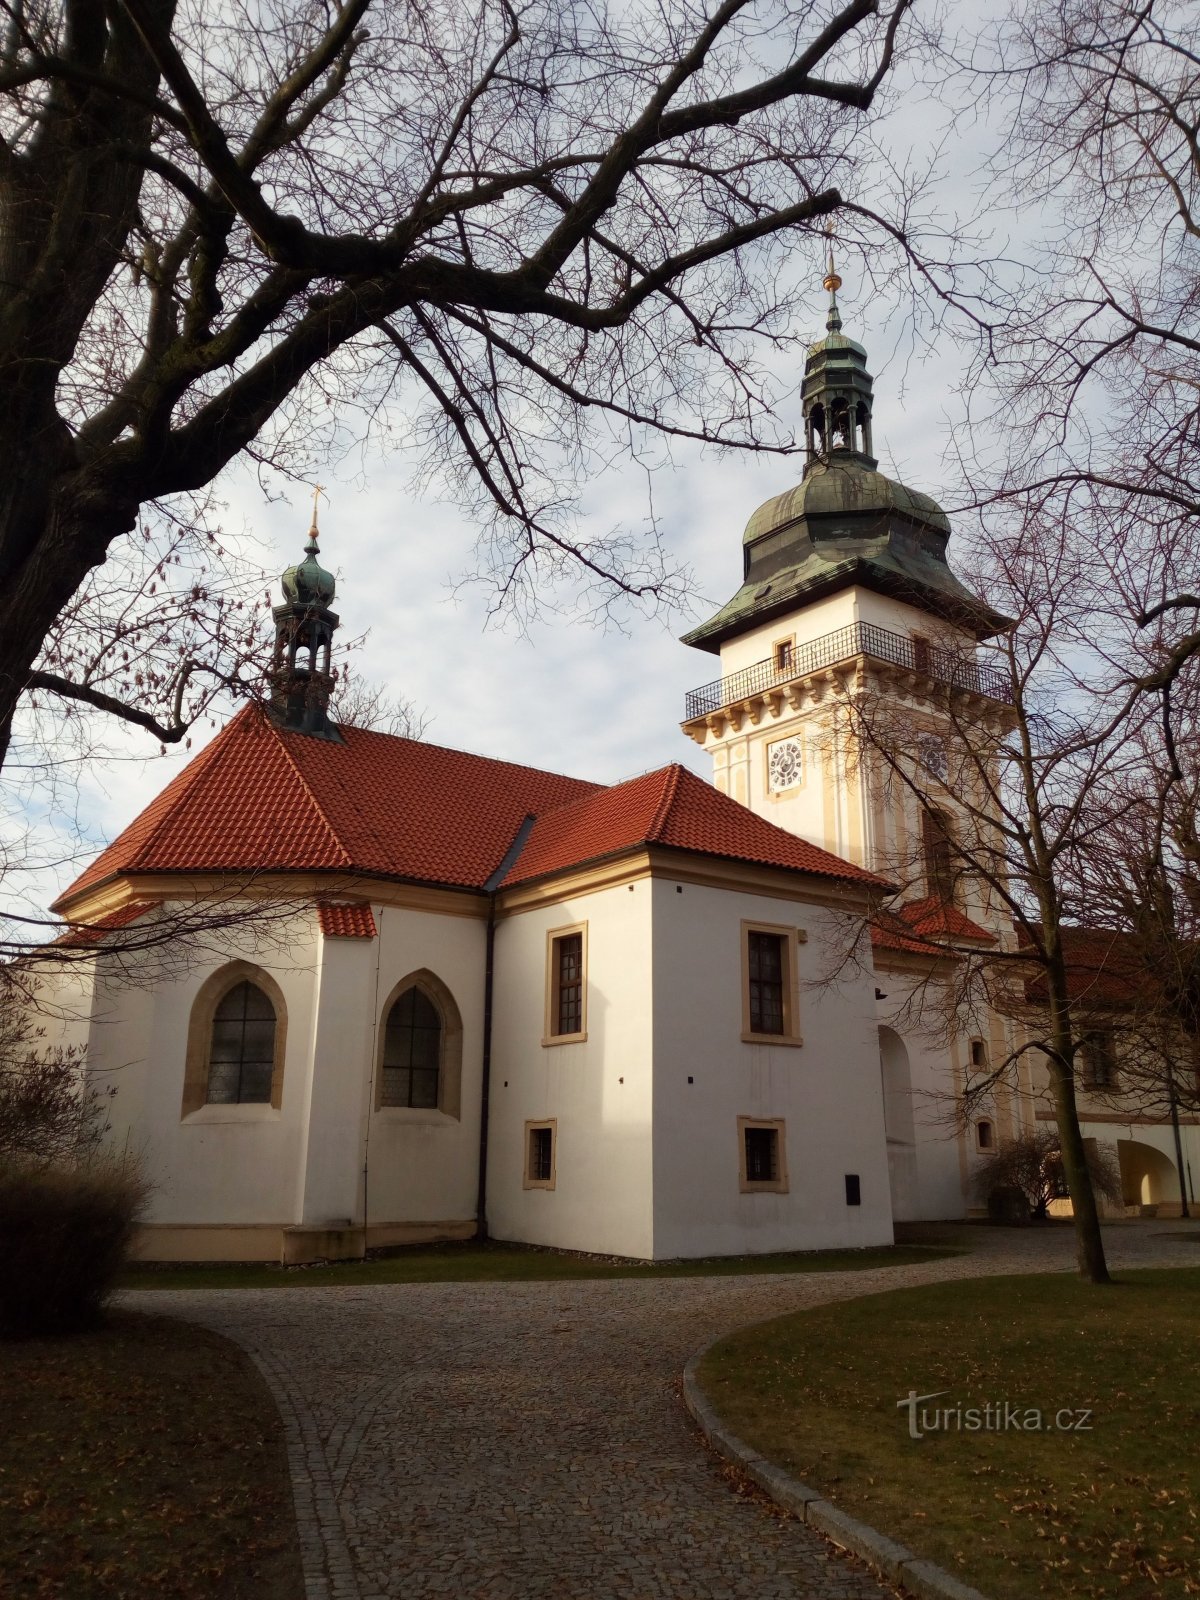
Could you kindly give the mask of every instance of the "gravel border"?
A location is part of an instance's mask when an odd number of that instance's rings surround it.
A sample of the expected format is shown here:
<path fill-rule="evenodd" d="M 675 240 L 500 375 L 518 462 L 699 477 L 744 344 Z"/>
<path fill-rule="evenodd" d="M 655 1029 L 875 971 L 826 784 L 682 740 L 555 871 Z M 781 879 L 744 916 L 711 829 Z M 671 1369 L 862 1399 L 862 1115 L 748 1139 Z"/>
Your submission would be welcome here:
<path fill-rule="evenodd" d="M 683 1370 L 682 1390 L 685 1407 L 715 1452 L 738 1465 L 769 1497 L 839 1546 L 863 1560 L 870 1568 L 919 1600 L 988 1600 L 980 1591 L 968 1586 L 948 1572 L 848 1514 L 826 1498 L 762 1456 L 724 1426 L 701 1389 L 696 1374 L 699 1364 L 718 1339 L 694 1353 Z"/>

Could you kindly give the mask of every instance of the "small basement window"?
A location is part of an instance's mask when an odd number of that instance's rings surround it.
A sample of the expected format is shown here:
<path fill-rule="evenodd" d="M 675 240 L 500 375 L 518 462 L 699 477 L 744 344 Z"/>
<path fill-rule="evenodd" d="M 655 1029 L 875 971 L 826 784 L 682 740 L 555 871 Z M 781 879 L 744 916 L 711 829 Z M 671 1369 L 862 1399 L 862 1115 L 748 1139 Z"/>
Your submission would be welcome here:
<path fill-rule="evenodd" d="M 526 1161 L 524 1183 L 526 1189 L 537 1188 L 554 1189 L 556 1181 L 556 1122 L 552 1120 L 544 1123 L 526 1123 Z"/>

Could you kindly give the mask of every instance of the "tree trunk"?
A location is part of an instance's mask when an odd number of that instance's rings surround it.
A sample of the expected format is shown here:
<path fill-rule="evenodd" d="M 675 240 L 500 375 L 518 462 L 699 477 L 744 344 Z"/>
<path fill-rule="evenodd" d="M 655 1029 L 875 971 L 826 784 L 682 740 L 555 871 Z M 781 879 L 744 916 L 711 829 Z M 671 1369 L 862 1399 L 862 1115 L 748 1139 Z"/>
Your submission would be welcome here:
<path fill-rule="evenodd" d="M 1097 1205 L 1086 1158 L 1076 1105 L 1073 1074 L 1060 1059 L 1051 1059 L 1050 1064 L 1051 1086 L 1062 1162 L 1071 1197 L 1079 1271 L 1086 1280 L 1097 1285 L 1112 1283 L 1106 1261 Z"/>

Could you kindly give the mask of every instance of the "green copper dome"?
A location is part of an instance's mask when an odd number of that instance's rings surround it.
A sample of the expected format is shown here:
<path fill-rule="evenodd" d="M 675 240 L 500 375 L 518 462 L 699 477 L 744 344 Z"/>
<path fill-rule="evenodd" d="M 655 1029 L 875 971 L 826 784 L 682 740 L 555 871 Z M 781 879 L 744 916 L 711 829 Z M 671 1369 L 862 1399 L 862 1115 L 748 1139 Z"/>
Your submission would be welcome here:
<path fill-rule="evenodd" d="M 320 554 L 315 524 L 310 530 L 308 541 L 305 546 L 306 560 L 285 570 L 281 580 L 282 592 L 286 601 L 292 604 L 311 605 L 327 608 L 335 598 L 335 579 L 315 558 Z"/>
<path fill-rule="evenodd" d="M 750 518 L 743 537 L 744 582 L 738 592 L 716 615 L 683 637 L 684 642 L 716 653 L 723 642 L 838 590 L 857 585 L 898 598 L 984 638 L 1002 629 L 1007 620 L 972 594 L 951 572 L 946 556 L 950 520 L 933 499 L 881 474 L 872 452 L 873 385 L 864 348 L 842 334 L 835 292 L 841 281 L 831 269 L 824 282 L 831 295 L 826 337 L 810 347 L 801 391 L 807 458 L 802 482 L 763 503 Z"/>

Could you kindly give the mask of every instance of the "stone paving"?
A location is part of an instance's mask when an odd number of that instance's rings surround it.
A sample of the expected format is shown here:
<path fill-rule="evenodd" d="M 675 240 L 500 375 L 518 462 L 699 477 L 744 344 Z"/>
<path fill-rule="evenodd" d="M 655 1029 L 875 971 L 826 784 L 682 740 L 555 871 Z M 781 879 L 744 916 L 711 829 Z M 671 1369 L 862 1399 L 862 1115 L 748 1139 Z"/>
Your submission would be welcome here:
<path fill-rule="evenodd" d="M 272 1386 L 284 1418 L 309 1600 L 744 1600 L 876 1600 L 896 1592 L 807 1528 L 755 1496 L 740 1495 L 704 1446 L 681 1405 L 679 1379 L 687 1356 L 723 1332 L 782 1312 L 895 1287 L 998 1272 L 1068 1269 L 1073 1265 L 1070 1230 L 1009 1231 L 961 1229 L 972 1254 L 909 1267 L 812 1275 L 139 1293 L 125 1298 L 142 1309 L 179 1315 L 229 1336 L 249 1351 Z M 1200 1227 L 1164 1220 L 1105 1229 L 1112 1265 L 1200 1265 Z"/>

